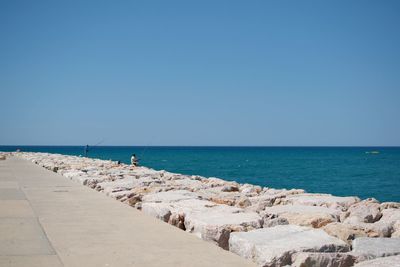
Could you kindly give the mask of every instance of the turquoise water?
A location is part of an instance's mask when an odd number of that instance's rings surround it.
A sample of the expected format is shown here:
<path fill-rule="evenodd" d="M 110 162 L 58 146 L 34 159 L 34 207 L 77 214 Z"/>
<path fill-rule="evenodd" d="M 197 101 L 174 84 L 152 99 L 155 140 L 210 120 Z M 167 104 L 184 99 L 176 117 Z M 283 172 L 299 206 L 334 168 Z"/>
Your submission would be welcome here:
<path fill-rule="evenodd" d="M 89 157 L 118 160 L 129 163 L 131 153 L 136 153 L 140 160 L 140 164 L 157 169 L 163 169 L 173 172 L 202 175 L 208 177 L 217 177 L 237 181 L 241 183 L 249 183 L 276 188 L 300 188 L 310 192 L 329 193 L 342 196 L 355 195 L 364 198 L 373 197 L 381 201 L 400 201 L 400 147 L 283 147 L 104 147 L 99 146 L 90 148 Z M 74 155 L 83 155 L 83 147 L 65 146 L 50 147 L 42 146 L 19 146 L 24 151 L 47 152 Z M 0 151 L 15 151 L 17 147 L 6 146 L 0 146 Z M 379 154 L 365 153 L 369 151 L 379 151 Z"/>

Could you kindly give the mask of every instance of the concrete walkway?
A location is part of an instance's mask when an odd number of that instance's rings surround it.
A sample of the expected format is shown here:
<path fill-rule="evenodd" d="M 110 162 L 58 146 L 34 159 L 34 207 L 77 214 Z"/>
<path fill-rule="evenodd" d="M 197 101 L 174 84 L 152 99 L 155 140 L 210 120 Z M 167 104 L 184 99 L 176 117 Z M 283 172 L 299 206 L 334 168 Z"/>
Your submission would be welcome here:
<path fill-rule="evenodd" d="M 212 244 L 201 240 L 194 236 L 144 214 L 103 194 L 73 182 L 55 173 L 51 172 L 22 159 L 12 157 L 0 162 L 0 266 L 49 266 L 53 267 L 64 266 L 164 266 L 255 266 L 250 262 L 245 260 Z"/>

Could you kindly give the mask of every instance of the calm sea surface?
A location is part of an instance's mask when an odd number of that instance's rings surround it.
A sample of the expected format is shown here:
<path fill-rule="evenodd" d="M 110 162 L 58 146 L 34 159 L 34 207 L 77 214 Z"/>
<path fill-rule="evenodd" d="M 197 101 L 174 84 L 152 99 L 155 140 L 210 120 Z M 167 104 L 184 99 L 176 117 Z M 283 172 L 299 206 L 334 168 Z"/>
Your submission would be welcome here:
<path fill-rule="evenodd" d="M 118 160 L 129 164 L 131 154 L 136 153 L 140 160 L 140 164 L 159 170 L 162 169 L 178 173 L 202 175 L 208 177 L 217 177 L 242 183 L 250 183 L 275 188 L 297 188 L 304 189 L 308 192 L 327 193 L 342 196 L 354 195 L 364 198 L 373 197 L 381 201 L 400 201 L 400 147 L 115 147 L 98 146 L 90 148 L 89 157 Z M 18 147 L 23 151 L 46 152 L 73 155 L 83 155 L 83 147 L 71 146 L 0 146 L 0 151 L 15 151 Z M 379 151 L 379 153 L 367 153 L 372 151 Z"/>

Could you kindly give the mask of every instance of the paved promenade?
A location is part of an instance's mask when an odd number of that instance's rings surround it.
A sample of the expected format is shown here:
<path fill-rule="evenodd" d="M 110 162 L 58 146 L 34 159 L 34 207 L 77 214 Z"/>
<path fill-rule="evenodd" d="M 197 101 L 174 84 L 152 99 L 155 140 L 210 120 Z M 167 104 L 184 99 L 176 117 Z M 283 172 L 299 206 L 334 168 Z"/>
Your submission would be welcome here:
<path fill-rule="evenodd" d="M 164 266 L 254 266 L 253 264 L 212 244 L 201 240 L 196 237 L 151 217 L 148 217 L 135 209 L 112 199 L 100 193 L 75 183 L 55 173 L 51 172 L 22 159 L 12 157 L 0 162 L 0 266 L 49 266 L 53 267 L 64 266 Z"/>

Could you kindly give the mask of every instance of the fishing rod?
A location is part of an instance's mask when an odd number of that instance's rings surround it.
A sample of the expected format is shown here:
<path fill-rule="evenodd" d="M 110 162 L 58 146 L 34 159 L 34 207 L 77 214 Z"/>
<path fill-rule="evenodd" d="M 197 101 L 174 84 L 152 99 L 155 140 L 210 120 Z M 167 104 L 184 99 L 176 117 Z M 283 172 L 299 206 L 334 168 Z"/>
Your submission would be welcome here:
<path fill-rule="evenodd" d="M 102 140 L 94 145 L 91 145 L 91 147 L 95 147 L 101 144 L 105 141 L 104 137 L 103 139 L 100 139 Z"/>
<path fill-rule="evenodd" d="M 141 158 L 144 158 L 144 156 L 149 148 L 152 143 L 153 145 L 155 137 L 154 137 L 149 141 L 151 142 L 148 142 L 144 149 L 141 153 Z"/>
<path fill-rule="evenodd" d="M 86 158 L 89 152 L 89 148 L 96 147 L 103 143 L 105 141 L 104 137 L 103 139 L 100 139 L 102 140 L 94 145 L 86 145 L 84 151 L 85 156 Z"/>

